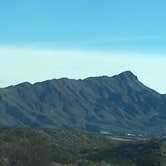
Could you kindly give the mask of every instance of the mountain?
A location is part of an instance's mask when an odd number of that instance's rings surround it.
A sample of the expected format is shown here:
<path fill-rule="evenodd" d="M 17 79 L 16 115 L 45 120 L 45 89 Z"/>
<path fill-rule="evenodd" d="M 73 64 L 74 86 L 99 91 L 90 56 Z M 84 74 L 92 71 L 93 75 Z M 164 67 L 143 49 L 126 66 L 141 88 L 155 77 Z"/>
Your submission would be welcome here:
<path fill-rule="evenodd" d="M 26 82 L 18 85 L 0 89 L 0 125 L 14 125 L 51 128 L 57 128 L 88 131 L 95 132 L 127 133 L 140 134 L 155 134 L 166 135 L 166 96 L 158 93 L 142 84 L 134 74 L 128 70 L 112 77 L 105 76 L 82 79 L 77 80 L 64 78 L 60 79 L 55 79 L 33 84 Z"/>

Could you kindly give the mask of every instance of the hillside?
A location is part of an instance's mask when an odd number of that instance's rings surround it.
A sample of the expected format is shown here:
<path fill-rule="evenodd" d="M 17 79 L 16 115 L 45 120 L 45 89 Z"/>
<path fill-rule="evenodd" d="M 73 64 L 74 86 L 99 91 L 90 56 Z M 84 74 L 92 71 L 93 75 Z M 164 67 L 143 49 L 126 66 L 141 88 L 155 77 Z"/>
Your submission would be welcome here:
<path fill-rule="evenodd" d="M 114 140 L 111 136 L 104 136 L 95 134 L 91 134 L 78 132 L 71 132 L 63 130 L 37 129 L 26 128 L 18 127 L 0 127 L 0 165 L 3 166 L 69 166 L 165 166 L 166 161 L 164 156 L 165 148 L 165 141 L 154 139 L 139 140 L 123 141 Z"/>
<path fill-rule="evenodd" d="M 126 133 L 132 133 L 148 135 L 166 135 L 166 97 L 149 88 L 142 84 L 134 74 L 129 71 L 127 71 L 112 77 L 105 76 L 97 77 L 92 77 L 81 80 L 68 79 L 66 78 L 50 80 L 33 84 L 26 82 L 18 85 L 0 89 L 0 125 L 15 125 L 36 127 L 70 129 L 97 132 Z"/>

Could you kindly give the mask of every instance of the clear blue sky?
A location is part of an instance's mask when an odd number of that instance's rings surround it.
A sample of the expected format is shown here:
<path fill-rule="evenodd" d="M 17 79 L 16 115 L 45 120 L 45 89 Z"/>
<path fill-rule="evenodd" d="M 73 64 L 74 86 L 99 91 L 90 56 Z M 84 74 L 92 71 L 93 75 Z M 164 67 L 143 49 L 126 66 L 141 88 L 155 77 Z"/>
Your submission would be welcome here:
<path fill-rule="evenodd" d="M 103 52 L 103 59 L 108 62 L 110 57 L 107 52 L 113 52 L 116 57 L 120 54 L 124 54 L 132 58 L 136 56 L 134 64 L 128 63 L 125 67 L 121 68 L 119 64 L 120 58 L 117 64 L 109 64 L 114 67 L 109 67 L 100 73 L 99 68 L 94 68 L 97 74 L 116 74 L 124 69 L 128 70 L 132 70 L 142 77 L 143 81 L 152 87 L 160 91 L 166 91 L 166 80 L 161 80 L 160 75 L 165 74 L 162 65 L 164 66 L 163 62 L 163 58 L 166 57 L 166 9 L 165 11 L 166 1 L 162 0 L 2 0 L 0 4 L 0 54 L 1 62 L 4 67 L 0 72 L 1 80 L 0 86 L 5 86 L 8 84 L 17 83 L 26 80 L 21 74 L 17 64 L 26 60 L 19 57 L 15 57 L 12 62 L 8 63 L 14 53 L 6 50 L 12 50 L 15 46 L 19 54 L 22 49 L 32 55 L 40 53 L 39 49 L 45 47 L 48 51 L 53 50 L 55 53 L 57 50 L 66 51 L 71 50 L 74 52 L 84 52 L 87 62 L 91 51 L 96 52 Z M 45 73 L 45 76 L 38 78 L 34 71 L 33 79 L 31 74 L 26 73 L 27 81 L 34 81 L 55 77 L 65 76 L 70 77 L 82 77 L 89 76 L 96 73 L 92 72 L 83 73 L 85 65 L 81 63 L 82 59 L 78 59 L 76 63 L 80 63 L 80 71 L 68 73 L 71 64 L 67 63 L 69 56 L 66 59 L 65 55 L 61 63 L 67 67 L 63 67 L 63 72 L 55 73 L 58 61 L 52 64 L 52 57 L 47 58 L 47 53 L 41 57 L 39 54 L 38 60 L 42 58 L 53 66 L 55 66 L 47 71 L 53 75 Z M 136 62 L 137 58 L 140 55 L 141 60 L 148 57 L 146 66 L 143 70 Z M 154 70 L 154 65 L 151 61 L 152 56 L 159 60 L 162 55 L 162 62 L 157 60 L 157 72 L 154 71 L 157 75 L 155 79 L 154 73 L 149 73 Z M 27 63 L 28 65 L 35 62 L 32 57 Z M 93 63 L 97 63 L 93 55 Z M 157 78 L 160 82 L 153 83 Z M 26 54 L 25 59 L 31 55 Z M 9 69 L 12 65 L 13 70 Z M 150 70 L 147 66 L 152 67 Z M 138 67 L 130 67 L 133 65 Z"/>
<path fill-rule="evenodd" d="M 94 49 L 96 48 L 103 49 L 120 49 L 118 48 L 129 49 L 127 48 L 142 50 L 159 52 L 164 51 L 165 53 L 166 35 L 166 13 L 165 11 L 166 1 L 162 0 L 3 0 L 0 4 L 0 43 L 5 44 L 31 43 L 34 42 L 53 43 L 59 46 L 77 47 Z"/>

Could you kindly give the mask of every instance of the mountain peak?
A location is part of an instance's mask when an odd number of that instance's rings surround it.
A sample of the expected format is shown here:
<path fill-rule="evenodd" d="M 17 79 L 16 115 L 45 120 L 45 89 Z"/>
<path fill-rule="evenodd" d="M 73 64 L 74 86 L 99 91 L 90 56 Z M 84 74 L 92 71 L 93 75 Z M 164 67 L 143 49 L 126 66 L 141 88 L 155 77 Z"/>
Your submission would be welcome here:
<path fill-rule="evenodd" d="M 25 82 L 16 86 L 13 86 L 7 89 L 0 89 L 0 125 L 24 125 L 32 127 L 57 128 L 79 130 L 98 132 L 103 131 L 125 133 L 135 133 L 139 132 L 146 133 L 160 133 L 166 134 L 166 121 L 164 121 L 163 116 L 165 119 L 166 97 L 159 94 L 145 86 L 137 80 L 137 77 L 130 71 L 126 71 L 112 77 L 105 76 L 97 77 L 91 77 L 84 80 L 62 79 L 56 79 L 38 83 L 32 84 Z M 161 127 L 163 131 L 160 131 Z"/>
<path fill-rule="evenodd" d="M 130 71 L 125 71 L 123 72 L 118 75 L 116 75 L 122 78 L 134 80 L 137 80 L 137 76 L 135 75 Z"/>

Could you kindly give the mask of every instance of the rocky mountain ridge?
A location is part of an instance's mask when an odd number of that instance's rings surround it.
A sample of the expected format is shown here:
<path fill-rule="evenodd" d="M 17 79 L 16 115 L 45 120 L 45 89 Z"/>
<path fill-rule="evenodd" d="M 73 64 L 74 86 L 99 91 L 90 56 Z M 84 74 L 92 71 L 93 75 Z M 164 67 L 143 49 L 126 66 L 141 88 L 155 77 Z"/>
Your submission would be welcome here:
<path fill-rule="evenodd" d="M 132 133 L 155 134 L 166 135 L 166 97 L 163 95 L 147 87 L 139 81 L 137 77 L 130 70 L 111 77 L 106 76 L 96 77 L 91 77 L 84 79 L 77 79 L 79 80 L 65 78 L 50 80 L 33 84 L 27 82 L 5 88 L 0 88 L 0 125 L 14 125 L 38 127 L 53 128 L 57 128 L 98 132 L 103 131 L 116 133 Z"/>

